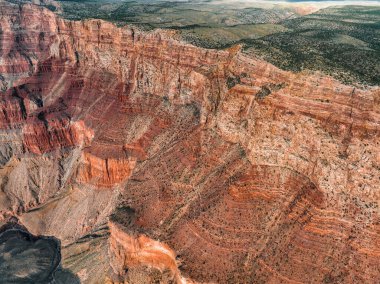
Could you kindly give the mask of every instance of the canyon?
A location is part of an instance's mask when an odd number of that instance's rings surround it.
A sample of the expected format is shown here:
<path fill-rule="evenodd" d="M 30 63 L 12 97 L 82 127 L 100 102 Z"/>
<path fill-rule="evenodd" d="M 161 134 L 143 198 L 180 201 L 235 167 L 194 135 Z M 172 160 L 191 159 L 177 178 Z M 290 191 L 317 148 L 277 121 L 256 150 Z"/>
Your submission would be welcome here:
<path fill-rule="evenodd" d="M 0 0 L 0 226 L 14 219 L 34 236 L 53 236 L 61 241 L 61 266 L 84 283 L 379 283 L 380 272 L 380 88 L 344 85 L 333 78 L 310 72 L 293 73 L 281 70 L 262 60 L 243 56 L 240 45 L 224 50 L 203 49 L 176 40 L 172 31 L 160 30 L 145 32 L 129 26 L 119 27 L 101 20 L 70 21 L 60 18 L 48 9 L 30 4 L 16 5 Z"/>

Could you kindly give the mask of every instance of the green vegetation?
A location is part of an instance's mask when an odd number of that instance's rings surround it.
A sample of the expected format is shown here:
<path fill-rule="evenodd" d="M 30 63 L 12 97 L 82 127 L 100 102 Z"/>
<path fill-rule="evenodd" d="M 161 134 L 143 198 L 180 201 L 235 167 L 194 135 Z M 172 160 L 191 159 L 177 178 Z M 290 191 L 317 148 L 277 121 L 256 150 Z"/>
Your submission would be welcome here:
<path fill-rule="evenodd" d="M 212 3 L 214 1 L 195 1 L 191 2 L 173 1 L 127 1 L 105 0 L 88 0 L 86 1 L 74 0 L 59 1 L 63 9 L 63 14 L 66 18 L 79 20 L 86 18 L 98 18 L 114 22 L 120 25 L 129 24 L 133 24 L 155 28 L 191 29 L 193 27 L 209 27 L 213 28 L 264 23 L 274 23 L 288 18 L 297 16 L 293 9 L 277 8 L 265 9 L 257 7 L 245 8 L 237 8 L 233 5 L 229 4 L 221 5 L 216 5 Z"/>
<path fill-rule="evenodd" d="M 220 27 L 216 26 L 217 27 L 207 26 L 209 27 L 197 26 L 185 29 L 181 27 L 180 31 L 183 39 L 196 45 L 208 48 L 218 48 L 218 49 L 230 46 L 243 40 L 256 39 L 272 34 L 284 32 L 288 30 L 286 27 L 276 24 L 247 24 L 241 25 Z"/>
<path fill-rule="evenodd" d="M 215 0 L 204 1 L 196 0 L 189 2 L 178 1 L 118 0 L 59 0 L 62 9 L 56 11 L 68 19 L 77 20 L 89 18 L 97 18 L 110 21 L 120 26 L 127 24 L 137 26 L 145 30 L 157 28 L 174 29 L 186 41 L 201 47 L 221 49 L 229 47 L 235 44 L 243 44 L 245 53 L 250 56 L 258 56 L 286 70 L 299 71 L 307 69 L 324 72 L 346 83 L 359 83 L 371 85 L 380 85 L 380 7 L 353 6 L 330 7 L 305 16 L 298 15 L 295 9 L 290 6 L 251 4 L 243 6 L 226 2 L 215 4 Z M 50 9 L 54 10 L 53 5 Z"/>
<path fill-rule="evenodd" d="M 334 7 L 321 10 L 313 14 L 281 22 L 288 29 L 286 32 L 273 34 L 256 39 L 244 39 L 240 42 L 245 43 L 247 53 L 259 54 L 265 59 L 282 68 L 295 71 L 306 69 L 322 71 L 347 83 L 358 82 L 371 85 L 380 85 L 380 7 L 347 6 L 339 8 Z"/>

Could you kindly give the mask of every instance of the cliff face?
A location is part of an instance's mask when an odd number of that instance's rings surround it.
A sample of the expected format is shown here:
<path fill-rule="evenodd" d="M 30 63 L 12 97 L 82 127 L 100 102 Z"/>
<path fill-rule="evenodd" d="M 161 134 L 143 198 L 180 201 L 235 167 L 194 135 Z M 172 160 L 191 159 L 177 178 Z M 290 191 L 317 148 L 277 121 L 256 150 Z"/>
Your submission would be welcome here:
<path fill-rule="evenodd" d="M 380 89 L 345 86 L 332 79 L 314 74 L 295 74 L 282 71 L 265 62 L 244 57 L 237 48 L 224 51 L 204 50 L 176 41 L 165 31 L 145 33 L 126 27 L 119 28 L 102 21 L 69 22 L 58 18 L 51 12 L 33 5 L 17 6 L 0 2 L 0 75 L 2 87 L 0 106 L 0 221 L 14 215 L 34 234 L 53 235 L 63 240 L 63 265 L 74 272 L 85 283 L 94 283 L 102 279 L 139 281 L 147 269 L 157 269 L 167 280 L 230 283 L 258 282 L 283 283 L 375 283 L 380 277 L 380 186 L 380 135 Z"/>
<path fill-rule="evenodd" d="M 98 187 L 103 187 L 108 188 L 125 181 L 129 178 L 135 165 L 135 161 L 131 161 L 126 159 L 120 158 L 101 158 L 88 153 L 85 153 L 83 157 L 83 165 L 79 169 L 78 178 L 77 176 L 79 182 L 88 183 L 92 184 Z"/>
<path fill-rule="evenodd" d="M 120 230 L 116 224 L 110 222 L 109 226 L 111 234 L 110 241 L 110 250 L 109 252 L 112 260 L 110 265 L 113 265 L 113 269 L 118 272 L 119 275 L 125 277 L 129 268 L 144 266 L 155 268 L 162 272 L 167 271 L 169 275 L 169 279 L 173 279 L 177 283 L 190 283 L 189 281 L 182 277 L 179 270 L 175 252 L 169 247 L 167 245 L 151 239 L 144 235 L 136 236 L 131 236 Z"/>

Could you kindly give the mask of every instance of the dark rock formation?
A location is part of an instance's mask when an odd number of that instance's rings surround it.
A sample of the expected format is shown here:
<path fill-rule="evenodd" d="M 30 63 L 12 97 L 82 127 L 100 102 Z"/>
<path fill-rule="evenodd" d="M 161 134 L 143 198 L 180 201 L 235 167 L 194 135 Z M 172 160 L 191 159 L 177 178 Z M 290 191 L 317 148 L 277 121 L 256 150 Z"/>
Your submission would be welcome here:
<path fill-rule="evenodd" d="M 26 228 L 15 223 L 10 223 L 0 227 L 0 283 L 50 283 L 53 281 L 55 272 L 59 266 L 61 259 L 60 243 L 57 239 L 50 237 L 34 236 L 27 231 Z"/>

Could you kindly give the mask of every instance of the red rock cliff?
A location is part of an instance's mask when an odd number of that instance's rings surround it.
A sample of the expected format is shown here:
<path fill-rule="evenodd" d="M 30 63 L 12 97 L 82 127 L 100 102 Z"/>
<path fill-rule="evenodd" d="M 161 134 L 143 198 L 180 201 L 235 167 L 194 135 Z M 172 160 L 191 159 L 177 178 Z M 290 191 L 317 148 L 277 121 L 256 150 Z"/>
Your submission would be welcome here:
<path fill-rule="evenodd" d="M 55 234 L 65 242 L 64 263 L 86 283 L 117 276 L 127 279 L 137 277 L 134 271 L 125 272 L 126 267 L 138 265 L 170 270 L 174 280 L 189 278 L 199 282 L 236 283 L 376 283 L 380 277 L 380 210 L 380 149 L 380 92 L 378 87 L 370 88 L 346 86 L 328 77 L 314 74 L 284 72 L 265 62 L 246 57 L 234 49 L 219 51 L 202 49 L 176 41 L 164 30 L 145 33 L 128 27 L 120 28 L 99 20 L 72 22 L 60 19 L 49 11 L 30 5 L 17 6 L 1 2 L 0 76 L 3 89 L 0 105 L 0 155 L 1 169 L 0 216 L 18 215 L 33 233 Z M 99 233 L 112 213 L 115 224 L 111 226 L 111 236 Z M 150 250 L 150 244 L 160 244 L 164 239 L 166 255 L 159 249 Z M 113 257 L 114 276 L 107 272 L 109 254 Z M 134 219 L 129 222 L 125 208 L 133 208 Z M 103 250 L 106 243 L 112 249 Z"/>

